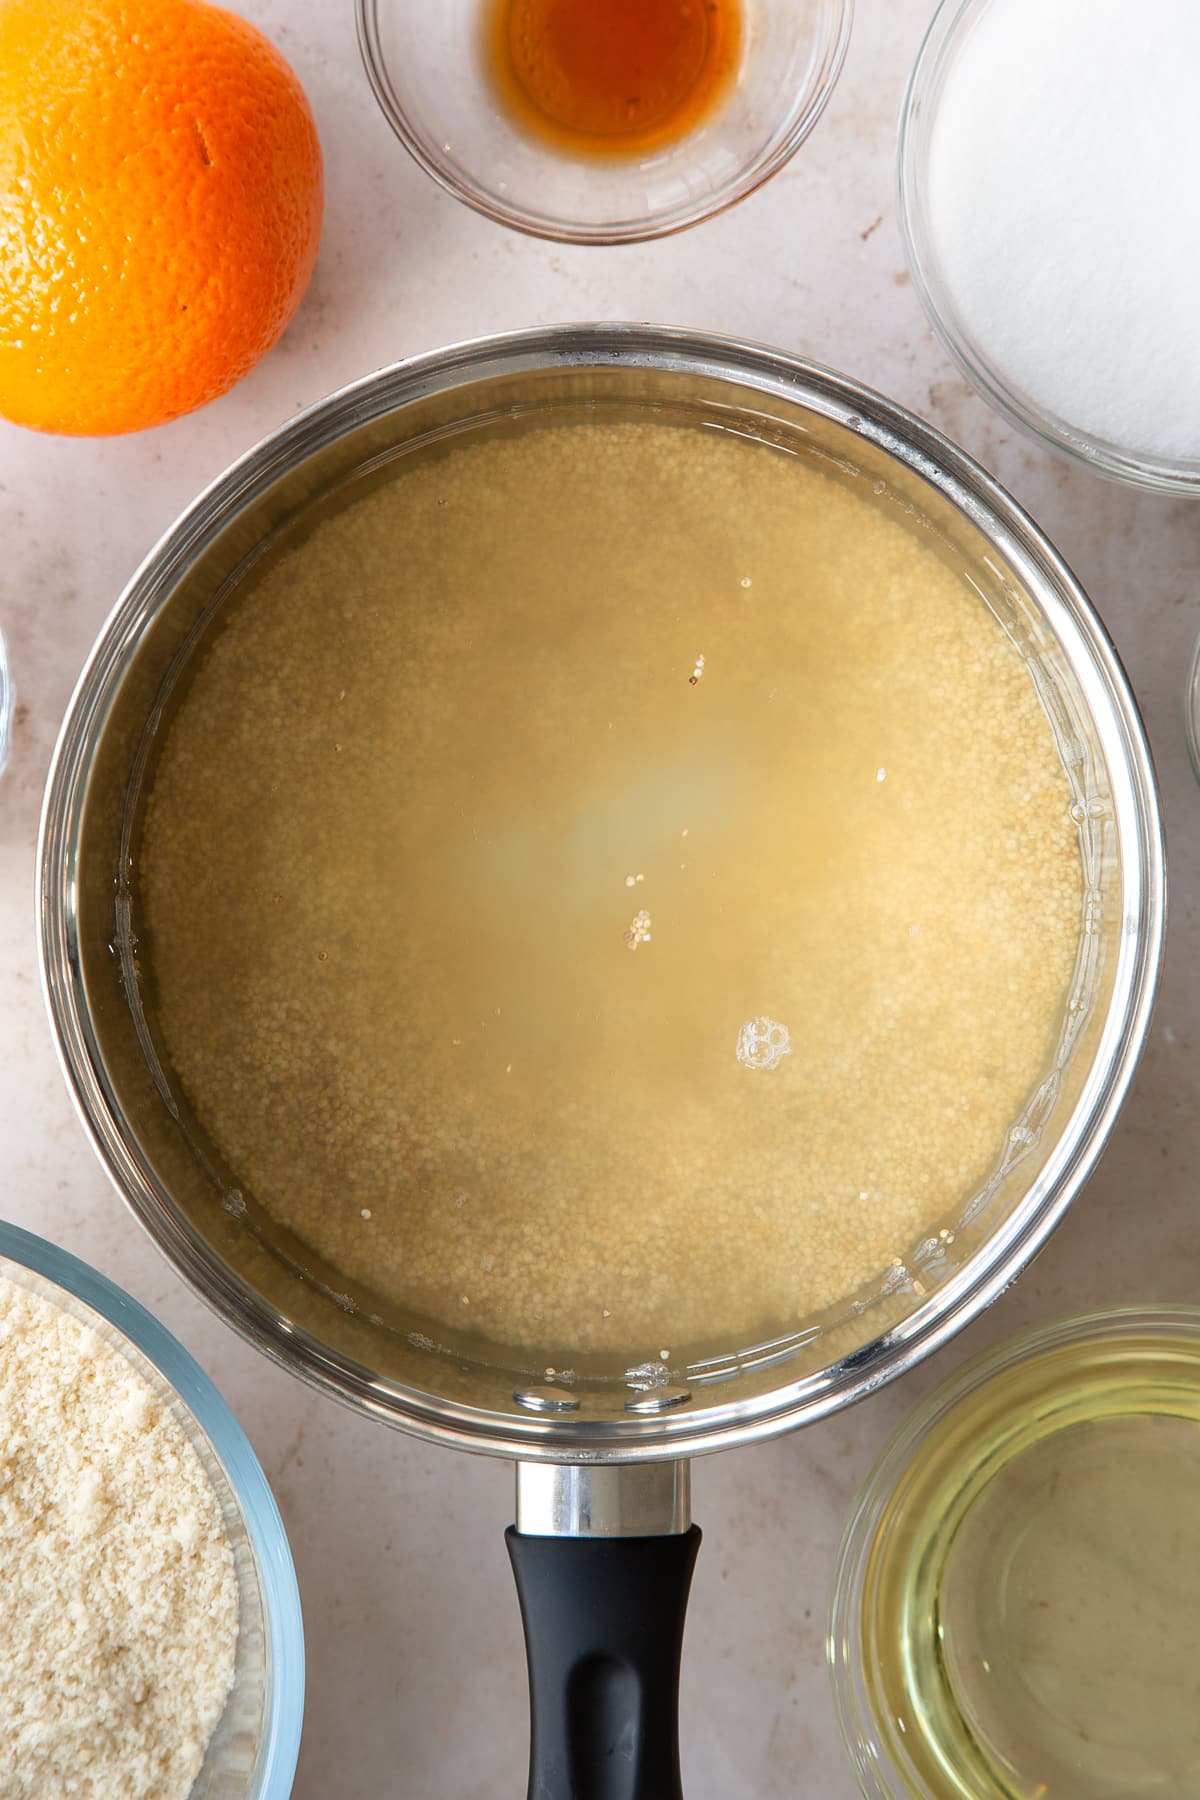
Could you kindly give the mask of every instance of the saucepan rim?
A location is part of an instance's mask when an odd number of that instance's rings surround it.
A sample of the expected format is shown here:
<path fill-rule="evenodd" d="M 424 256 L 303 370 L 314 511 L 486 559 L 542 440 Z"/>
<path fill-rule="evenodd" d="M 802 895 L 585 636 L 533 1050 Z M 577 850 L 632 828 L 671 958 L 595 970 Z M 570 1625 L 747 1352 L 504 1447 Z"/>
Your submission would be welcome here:
<path fill-rule="evenodd" d="M 38 845 L 40 967 L 55 1046 L 74 1102 L 108 1175 L 159 1247 L 218 1315 L 281 1365 L 359 1410 L 433 1440 L 509 1457 L 553 1462 L 640 1461 L 674 1458 L 755 1441 L 850 1404 L 930 1355 L 994 1299 L 1036 1253 L 1090 1173 L 1114 1123 L 1145 1041 L 1162 954 L 1165 919 L 1165 855 L 1155 775 L 1138 709 L 1114 645 L 1072 574 L 1035 523 L 990 475 L 929 425 L 851 378 L 764 346 L 670 327 L 609 323 L 560 326 L 462 342 L 382 369 L 322 399 L 246 453 L 200 495 L 149 553 L 103 627 L 68 708 L 48 777 Z M 592 366 L 678 371 L 795 401 L 896 459 L 980 529 L 1051 617 L 1088 700 L 1109 768 L 1120 851 L 1123 916 L 1112 995 L 1091 1069 L 1067 1131 L 1017 1206 L 984 1246 L 904 1320 L 826 1369 L 741 1398 L 719 1385 L 673 1412 L 611 1420 L 510 1416 L 378 1377 L 285 1317 L 209 1248 L 132 1150 L 90 1026 L 75 927 L 75 881 L 84 794 L 109 709 L 147 626 L 217 533 L 281 477 L 346 433 L 427 396 L 491 377 Z"/>

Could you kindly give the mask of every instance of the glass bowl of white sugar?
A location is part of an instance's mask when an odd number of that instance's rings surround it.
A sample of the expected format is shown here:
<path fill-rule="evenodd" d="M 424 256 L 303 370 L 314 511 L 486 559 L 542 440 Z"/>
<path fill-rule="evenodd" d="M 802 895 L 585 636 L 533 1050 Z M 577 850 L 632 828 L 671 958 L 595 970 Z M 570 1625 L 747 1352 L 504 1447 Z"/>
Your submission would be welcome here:
<path fill-rule="evenodd" d="M 1200 210 L 1194 204 L 1194 171 L 1200 161 L 1200 9 L 1193 0 L 1156 0 L 1153 31 L 1146 31 L 1121 0 L 943 0 L 928 30 L 909 85 L 901 118 L 899 190 L 901 224 L 913 280 L 944 346 L 993 406 L 1037 438 L 1106 474 L 1144 487 L 1179 492 L 1200 491 L 1200 336 L 1195 299 L 1200 289 Z"/>
<path fill-rule="evenodd" d="M 286 1800 L 292 1789 L 303 1712 L 304 1656 L 299 1597 L 286 1534 L 270 1488 L 240 1426 L 199 1366 L 148 1312 L 88 1265 L 28 1232 L 0 1221 L 0 1577 L 6 1601 L 0 1627 L 0 1710 L 5 1722 L 5 1769 L 21 1794 L 136 1793 L 140 1800 Z"/>

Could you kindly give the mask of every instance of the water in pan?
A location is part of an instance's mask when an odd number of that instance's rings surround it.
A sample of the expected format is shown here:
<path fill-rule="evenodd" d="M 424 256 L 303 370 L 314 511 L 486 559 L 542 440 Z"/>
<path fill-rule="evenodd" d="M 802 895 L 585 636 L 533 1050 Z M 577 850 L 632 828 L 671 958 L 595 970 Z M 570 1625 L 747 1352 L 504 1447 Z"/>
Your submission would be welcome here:
<path fill-rule="evenodd" d="M 419 452 L 261 563 L 226 609 L 181 701 L 155 774 L 140 860 L 147 958 L 165 1050 L 202 1125 L 255 1198 L 357 1285 L 434 1319 L 509 1344 L 584 1353 L 737 1342 L 800 1323 L 868 1281 L 979 1186 L 1052 1057 L 1079 936 L 1080 861 L 1066 778 L 1026 665 L 973 589 L 861 484 L 744 437 L 674 423 L 566 423 Z"/>

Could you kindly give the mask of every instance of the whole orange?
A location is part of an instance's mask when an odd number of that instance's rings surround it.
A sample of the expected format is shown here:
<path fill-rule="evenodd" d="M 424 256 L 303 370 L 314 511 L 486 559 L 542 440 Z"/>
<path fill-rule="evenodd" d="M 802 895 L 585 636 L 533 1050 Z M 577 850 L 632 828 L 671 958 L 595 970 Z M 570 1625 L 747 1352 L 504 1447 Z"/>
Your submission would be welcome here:
<path fill-rule="evenodd" d="M 279 337 L 300 303 L 315 261 L 322 214 L 322 161 L 315 125 L 302 87 L 281 54 L 249 23 L 201 0 L 0 0 L 0 414 L 25 426 L 91 436 L 135 430 L 173 419 L 222 394 L 250 369 Z"/>

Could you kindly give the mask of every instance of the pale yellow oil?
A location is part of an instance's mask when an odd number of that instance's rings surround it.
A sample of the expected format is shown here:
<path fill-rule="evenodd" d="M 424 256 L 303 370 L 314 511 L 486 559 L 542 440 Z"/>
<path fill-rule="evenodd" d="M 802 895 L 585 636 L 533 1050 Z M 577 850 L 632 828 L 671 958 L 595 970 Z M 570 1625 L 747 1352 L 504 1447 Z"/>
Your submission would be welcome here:
<path fill-rule="evenodd" d="M 1079 935 L 1080 861 L 1066 777 L 1027 667 L 971 584 L 869 484 L 729 432 L 634 419 L 540 425 L 415 453 L 265 560 L 233 601 L 185 693 L 158 765 L 139 863 L 143 956 L 165 1052 L 195 1113 L 239 1183 L 346 1277 L 427 1319 L 503 1343 L 659 1357 L 689 1343 L 735 1345 L 790 1327 L 891 1274 L 922 1231 L 951 1218 L 994 1168 L 1009 1128 L 1052 1063 Z"/>
<path fill-rule="evenodd" d="M 865 1601 L 863 1664 L 886 1735 L 918 1778 L 911 1792 L 941 1800 L 1193 1800 L 1200 1791 L 1200 1348 L 1195 1340 L 1148 1337 L 1068 1348 L 1015 1367 L 965 1400 L 922 1445 L 878 1525 Z"/>

